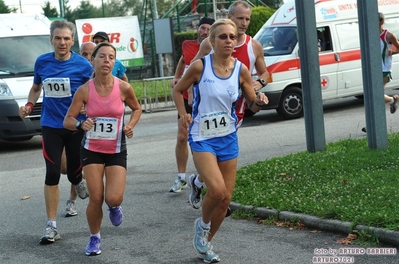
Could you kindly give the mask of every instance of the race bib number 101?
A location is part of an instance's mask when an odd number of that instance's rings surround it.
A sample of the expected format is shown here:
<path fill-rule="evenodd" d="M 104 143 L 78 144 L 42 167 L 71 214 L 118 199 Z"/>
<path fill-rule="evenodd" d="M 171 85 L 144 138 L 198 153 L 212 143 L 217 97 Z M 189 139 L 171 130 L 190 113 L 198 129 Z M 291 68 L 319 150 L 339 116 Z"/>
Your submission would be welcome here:
<path fill-rule="evenodd" d="M 69 97 L 73 94 L 71 92 L 70 79 L 68 78 L 48 78 L 43 81 L 43 88 L 45 92 L 45 96 L 47 97 L 58 98 Z"/>

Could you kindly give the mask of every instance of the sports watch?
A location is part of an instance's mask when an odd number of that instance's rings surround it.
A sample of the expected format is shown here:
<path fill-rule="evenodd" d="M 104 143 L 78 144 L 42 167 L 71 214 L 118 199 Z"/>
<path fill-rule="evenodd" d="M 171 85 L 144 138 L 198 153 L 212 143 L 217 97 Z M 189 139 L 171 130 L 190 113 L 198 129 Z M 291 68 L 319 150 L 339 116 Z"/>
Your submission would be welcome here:
<path fill-rule="evenodd" d="M 257 81 L 263 86 L 261 87 L 265 87 L 267 84 L 264 79 L 260 78 L 255 81 Z"/>
<path fill-rule="evenodd" d="M 75 128 L 78 130 L 83 130 L 82 125 L 84 121 L 80 120 L 78 120 L 75 125 Z"/>

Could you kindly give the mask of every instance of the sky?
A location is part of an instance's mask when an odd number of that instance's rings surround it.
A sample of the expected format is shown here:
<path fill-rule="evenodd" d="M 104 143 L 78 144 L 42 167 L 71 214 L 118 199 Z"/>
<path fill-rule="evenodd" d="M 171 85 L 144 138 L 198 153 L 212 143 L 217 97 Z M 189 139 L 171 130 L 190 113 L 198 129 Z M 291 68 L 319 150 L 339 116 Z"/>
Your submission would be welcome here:
<path fill-rule="evenodd" d="M 51 7 L 56 7 L 59 13 L 59 0 L 4 0 L 5 3 L 8 7 L 13 8 L 18 8 L 18 13 L 21 13 L 20 10 L 20 6 L 22 9 L 22 13 L 37 13 L 42 13 L 42 9 L 41 6 L 45 6 L 44 5 L 47 1 L 50 2 Z M 81 0 L 69 0 L 69 6 L 70 6 L 72 10 L 78 6 L 79 6 Z M 108 1 L 106 0 L 90 0 L 90 3 L 95 6 L 101 6 L 102 2 L 106 3 Z"/>

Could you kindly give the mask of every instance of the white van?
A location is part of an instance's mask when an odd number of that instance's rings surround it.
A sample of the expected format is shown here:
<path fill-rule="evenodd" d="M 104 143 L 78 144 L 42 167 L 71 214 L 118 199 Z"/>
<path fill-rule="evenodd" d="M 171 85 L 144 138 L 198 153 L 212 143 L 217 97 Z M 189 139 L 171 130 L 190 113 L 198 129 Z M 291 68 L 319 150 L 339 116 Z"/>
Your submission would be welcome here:
<path fill-rule="evenodd" d="M 358 20 L 357 0 L 331 0 L 323 1 L 315 0 L 315 5 L 317 33 L 320 49 L 319 55 L 322 96 L 323 100 L 333 99 L 351 96 L 363 97 L 362 73 L 360 55 L 360 46 Z M 271 75 L 271 80 L 268 85 L 261 89 L 269 98 L 270 102 L 266 109 L 276 109 L 281 116 L 287 119 L 302 117 L 303 113 L 302 86 L 300 68 L 299 50 L 297 38 L 297 26 L 295 1 L 293 0 L 282 5 L 264 25 L 254 37 L 262 44 L 267 68 Z M 386 19 L 384 27 L 399 36 L 399 1 L 378 1 L 379 7 L 378 11 L 384 13 Z M 399 88 L 399 55 L 394 55 L 392 73 L 393 79 L 385 88 Z"/>
<path fill-rule="evenodd" d="M 19 118 L 19 107 L 26 104 L 29 92 L 33 82 L 34 63 L 37 57 L 42 54 L 53 51 L 50 41 L 50 22 L 48 18 L 42 15 L 20 14 L 0 14 L 0 110 L 0 139 L 7 140 L 27 140 L 36 135 L 41 135 L 40 117 L 41 113 L 42 98 L 39 99 L 30 115 L 23 119 Z"/>

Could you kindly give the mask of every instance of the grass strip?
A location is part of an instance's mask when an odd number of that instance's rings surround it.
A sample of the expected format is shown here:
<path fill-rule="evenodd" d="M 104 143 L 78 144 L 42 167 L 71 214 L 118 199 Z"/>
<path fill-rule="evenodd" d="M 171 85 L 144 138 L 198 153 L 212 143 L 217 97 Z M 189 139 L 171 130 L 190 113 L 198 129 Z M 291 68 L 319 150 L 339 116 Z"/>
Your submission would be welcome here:
<path fill-rule="evenodd" d="M 237 173 L 237 181 L 232 201 L 245 205 L 250 205 L 283 211 L 289 211 L 307 214 L 324 218 L 341 220 L 363 225 L 391 229 L 399 231 L 399 133 L 388 134 L 388 148 L 379 150 L 370 149 L 367 144 L 367 139 L 348 139 L 328 144 L 325 151 L 310 153 L 306 151 L 270 159 L 246 166 L 240 168 Z"/>

